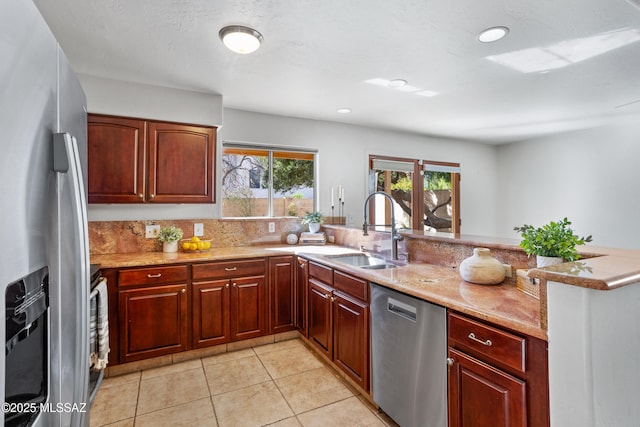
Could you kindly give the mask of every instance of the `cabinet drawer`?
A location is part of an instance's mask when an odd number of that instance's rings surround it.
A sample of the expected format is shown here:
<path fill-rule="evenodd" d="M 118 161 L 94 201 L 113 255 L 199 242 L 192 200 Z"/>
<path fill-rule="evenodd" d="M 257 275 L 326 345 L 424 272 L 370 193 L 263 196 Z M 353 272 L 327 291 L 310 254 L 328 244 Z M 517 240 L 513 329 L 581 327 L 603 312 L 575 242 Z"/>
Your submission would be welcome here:
<path fill-rule="evenodd" d="M 310 261 L 309 264 L 309 275 L 325 283 L 332 285 L 333 283 L 333 269 L 329 267 Z"/>
<path fill-rule="evenodd" d="M 264 275 L 266 270 L 264 257 L 256 259 L 240 260 L 217 262 L 213 263 L 195 264 L 192 267 L 192 274 L 193 280 L 210 279 L 221 279 L 235 277 Z"/>
<path fill-rule="evenodd" d="M 339 290 L 349 295 L 359 299 L 365 302 L 368 302 L 368 282 L 362 279 L 354 277 L 342 272 L 336 270 L 334 273 L 334 287 Z"/>
<path fill-rule="evenodd" d="M 122 270 L 118 271 L 118 283 L 119 287 L 154 284 L 185 282 L 188 277 L 187 265 L 179 265 L 177 266 L 169 266 L 145 268 Z"/>
<path fill-rule="evenodd" d="M 479 322 L 474 320 L 469 319 L 456 314 L 450 313 L 448 322 L 450 346 L 456 348 L 466 351 L 473 354 L 479 354 L 479 358 L 489 359 L 524 373 L 526 369 L 525 355 L 526 351 L 525 338 L 521 337 Z"/>

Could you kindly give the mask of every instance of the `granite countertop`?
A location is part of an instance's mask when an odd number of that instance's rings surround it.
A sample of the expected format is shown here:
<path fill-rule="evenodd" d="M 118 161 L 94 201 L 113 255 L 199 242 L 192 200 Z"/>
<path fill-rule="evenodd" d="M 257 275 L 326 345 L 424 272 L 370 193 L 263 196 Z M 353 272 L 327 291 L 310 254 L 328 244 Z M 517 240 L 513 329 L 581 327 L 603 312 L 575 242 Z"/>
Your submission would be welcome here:
<path fill-rule="evenodd" d="M 456 271 L 450 268 L 420 263 L 411 263 L 401 267 L 378 270 L 368 270 L 334 261 L 325 255 L 357 253 L 354 249 L 334 245 L 318 246 L 276 246 L 257 246 L 214 248 L 207 252 L 197 253 L 170 253 L 154 252 L 119 254 L 91 255 L 91 262 L 100 264 L 102 268 L 117 268 L 179 263 L 201 262 L 294 254 L 302 254 L 307 258 L 329 265 L 362 278 L 457 311 L 545 340 L 548 336 L 540 323 L 540 301 L 518 290 L 515 286 L 506 284 L 493 286 L 477 285 L 463 281 Z"/>
<path fill-rule="evenodd" d="M 362 278 L 419 298 L 541 339 L 547 340 L 547 333 L 540 325 L 540 301 L 518 290 L 516 286 L 510 284 L 492 285 L 479 285 L 464 281 L 455 270 L 445 267 L 419 263 L 412 263 L 394 268 L 380 269 L 365 269 L 334 261 L 330 258 L 317 254 L 301 253 L 306 258 L 323 263 Z"/>
<path fill-rule="evenodd" d="M 640 250 L 604 247 L 592 245 L 577 246 L 577 250 L 583 259 L 541 269 L 530 269 L 528 275 L 530 277 L 598 290 L 609 290 L 640 282 Z M 431 232 L 411 230 L 401 233 L 406 236 L 417 239 L 422 239 L 499 249 L 520 250 L 519 244 L 520 240 L 497 237 Z"/>

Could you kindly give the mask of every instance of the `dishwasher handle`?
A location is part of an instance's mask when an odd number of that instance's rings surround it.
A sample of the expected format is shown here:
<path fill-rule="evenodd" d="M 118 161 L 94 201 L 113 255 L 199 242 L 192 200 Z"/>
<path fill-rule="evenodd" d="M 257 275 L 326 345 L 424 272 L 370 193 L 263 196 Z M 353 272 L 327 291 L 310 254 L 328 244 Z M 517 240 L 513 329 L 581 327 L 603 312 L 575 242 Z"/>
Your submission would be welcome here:
<path fill-rule="evenodd" d="M 397 300 L 388 296 L 387 303 L 387 310 L 390 312 L 413 322 L 417 322 L 417 309 L 413 306 Z"/>

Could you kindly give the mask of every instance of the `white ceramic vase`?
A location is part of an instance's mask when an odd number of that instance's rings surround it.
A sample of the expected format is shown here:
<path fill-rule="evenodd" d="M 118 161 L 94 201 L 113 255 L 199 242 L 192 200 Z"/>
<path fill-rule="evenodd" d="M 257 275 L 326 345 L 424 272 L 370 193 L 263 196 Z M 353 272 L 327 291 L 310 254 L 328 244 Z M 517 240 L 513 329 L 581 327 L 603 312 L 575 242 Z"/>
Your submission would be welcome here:
<path fill-rule="evenodd" d="M 320 223 L 312 222 L 308 224 L 309 226 L 309 231 L 312 233 L 318 233 L 320 229 Z"/>
<path fill-rule="evenodd" d="M 459 267 L 459 271 L 462 278 L 466 281 L 473 283 L 487 285 L 492 285 L 501 283 L 505 278 L 506 274 L 506 270 L 500 261 L 492 257 L 488 248 L 474 248 L 474 254 L 470 257 L 462 261 Z"/>
<path fill-rule="evenodd" d="M 552 257 L 537 255 L 536 257 L 537 267 L 540 268 L 549 266 L 553 265 L 562 264 L 564 260 L 562 258 L 558 257 Z"/>
<path fill-rule="evenodd" d="M 163 242 L 163 252 L 171 253 L 179 251 L 178 250 L 178 241 L 173 241 L 171 242 Z"/>

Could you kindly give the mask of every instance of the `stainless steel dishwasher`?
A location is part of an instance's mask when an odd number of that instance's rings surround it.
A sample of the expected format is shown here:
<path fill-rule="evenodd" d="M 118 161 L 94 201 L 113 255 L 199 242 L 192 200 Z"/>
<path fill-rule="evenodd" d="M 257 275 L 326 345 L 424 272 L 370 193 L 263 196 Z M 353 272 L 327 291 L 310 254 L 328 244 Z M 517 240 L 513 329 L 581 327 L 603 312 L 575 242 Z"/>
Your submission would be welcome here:
<path fill-rule="evenodd" d="M 384 287 L 371 282 L 371 307 L 372 387 L 373 399 L 380 407 L 386 413 L 402 427 L 447 427 L 447 358 L 446 313 L 445 308 Z"/>

